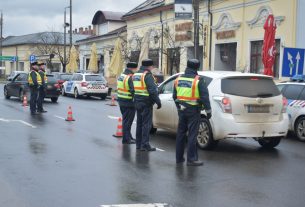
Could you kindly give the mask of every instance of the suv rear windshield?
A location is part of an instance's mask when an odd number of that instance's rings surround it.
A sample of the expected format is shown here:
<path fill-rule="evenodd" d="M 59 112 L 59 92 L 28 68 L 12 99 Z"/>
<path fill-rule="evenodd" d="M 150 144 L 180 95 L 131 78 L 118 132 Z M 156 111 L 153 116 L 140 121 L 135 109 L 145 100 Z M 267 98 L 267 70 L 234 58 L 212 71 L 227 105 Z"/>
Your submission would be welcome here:
<path fill-rule="evenodd" d="M 232 77 L 224 79 L 222 79 L 221 84 L 221 89 L 224 94 L 228 94 L 238 96 L 255 98 L 258 97 L 264 98 L 277 96 L 281 94 L 272 79 L 263 77 L 257 77 L 253 76 L 255 77 Z"/>
<path fill-rule="evenodd" d="M 99 81 L 106 82 L 105 78 L 101 76 L 97 75 L 86 75 L 85 77 L 85 81 Z"/>

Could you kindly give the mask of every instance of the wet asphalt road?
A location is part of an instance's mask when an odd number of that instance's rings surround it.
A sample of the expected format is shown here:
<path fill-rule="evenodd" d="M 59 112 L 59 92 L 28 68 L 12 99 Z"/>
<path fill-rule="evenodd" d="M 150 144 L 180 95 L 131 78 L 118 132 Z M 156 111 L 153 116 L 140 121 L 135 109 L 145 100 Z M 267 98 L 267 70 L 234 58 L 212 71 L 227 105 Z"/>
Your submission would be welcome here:
<path fill-rule="evenodd" d="M 291 138 L 284 140 L 277 149 L 269 151 L 262 150 L 257 143 L 252 140 L 233 140 L 221 142 L 216 150 L 209 152 L 199 151 L 200 159 L 205 160 L 205 166 L 197 168 L 182 166 L 177 167 L 175 163 L 175 135 L 161 131 L 152 137 L 152 144 L 163 150 L 151 153 L 136 152 L 135 146 L 123 146 L 120 139 L 112 138 L 118 120 L 114 119 L 120 115 L 118 108 L 108 106 L 105 101 L 90 99 L 84 99 L 76 100 L 70 97 L 60 97 L 59 104 L 45 103 L 45 107 L 48 113 L 37 117 L 31 117 L 28 108 L 24 108 L 16 99 L 4 100 L 2 92 L 4 86 L 0 84 L 0 207 L 97 207 L 103 204 L 157 203 L 168 203 L 176 207 L 207 207 L 228 206 L 241 207 L 250 206 L 299 207 L 304 206 L 305 198 L 305 144 Z M 66 117 L 68 105 L 72 106 L 76 122 L 65 122 L 62 118 Z"/>

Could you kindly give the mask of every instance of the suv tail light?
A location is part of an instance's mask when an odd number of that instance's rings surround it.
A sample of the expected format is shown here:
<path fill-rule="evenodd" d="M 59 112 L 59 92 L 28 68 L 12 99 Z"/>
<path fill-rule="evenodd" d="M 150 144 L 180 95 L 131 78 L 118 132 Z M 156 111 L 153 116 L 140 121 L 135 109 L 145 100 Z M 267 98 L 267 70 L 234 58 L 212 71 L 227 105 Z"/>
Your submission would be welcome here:
<path fill-rule="evenodd" d="M 214 99 L 219 105 L 223 112 L 223 113 L 227 113 L 231 114 L 232 112 L 232 107 L 230 98 L 226 97 L 214 97 Z"/>
<path fill-rule="evenodd" d="M 54 87 L 57 87 L 55 88 L 60 89 L 60 84 L 56 83 L 55 85 L 54 83 Z"/>
<path fill-rule="evenodd" d="M 66 81 L 63 80 L 58 80 L 58 84 L 62 84 Z"/>
<path fill-rule="evenodd" d="M 283 97 L 282 101 L 283 99 L 282 104 L 283 104 L 282 109 L 282 113 L 286 113 L 288 104 L 288 100 L 284 97 Z"/>
<path fill-rule="evenodd" d="M 81 82 L 81 87 L 87 87 L 88 85 L 88 83 L 86 82 Z"/>

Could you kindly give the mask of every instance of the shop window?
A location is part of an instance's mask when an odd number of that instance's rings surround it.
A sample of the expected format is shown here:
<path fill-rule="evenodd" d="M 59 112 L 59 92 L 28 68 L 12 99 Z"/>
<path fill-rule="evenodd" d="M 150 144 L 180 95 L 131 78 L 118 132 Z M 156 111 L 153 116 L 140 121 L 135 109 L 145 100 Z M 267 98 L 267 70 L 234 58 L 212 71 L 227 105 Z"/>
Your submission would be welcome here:
<path fill-rule="evenodd" d="M 260 41 L 252 41 L 251 44 L 251 52 L 250 71 L 252 73 L 263 74 L 264 70 L 264 66 L 262 60 L 262 54 L 263 42 L 262 40 Z M 274 73 L 274 77 L 278 78 L 279 76 L 280 57 L 280 41 L 278 38 L 276 41 L 276 53 L 274 67 L 273 69 Z"/>

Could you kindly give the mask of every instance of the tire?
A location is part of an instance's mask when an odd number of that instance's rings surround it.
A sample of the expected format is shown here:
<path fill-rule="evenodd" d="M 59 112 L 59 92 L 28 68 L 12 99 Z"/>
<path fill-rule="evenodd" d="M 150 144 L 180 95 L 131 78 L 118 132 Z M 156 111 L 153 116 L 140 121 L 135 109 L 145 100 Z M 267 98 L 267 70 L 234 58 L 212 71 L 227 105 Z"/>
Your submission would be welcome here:
<path fill-rule="evenodd" d="M 7 88 L 5 86 L 4 91 L 4 95 L 6 99 L 10 99 L 10 98 Z"/>
<path fill-rule="evenodd" d="M 21 89 L 19 93 L 19 99 L 22 103 L 23 101 L 24 95 L 25 95 L 23 90 Z"/>
<path fill-rule="evenodd" d="M 295 124 L 295 133 L 297 137 L 300 141 L 305 142 L 305 117 L 302 117 L 298 118 Z"/>
<path fill-rule="evenodd" d="M 206 118 L 202 118 L 201 121 L 198 135 L 197 140 L 197 144 L 200 149 L 205 150 L 211 150 L 215 148 L 219 142 L 214 140 L 211 126 L 209 122 Z"/>
<path fill-rule="evenodd" d="M 76 99 L 80 98 L 80 96 L 77 88 L 75 88 L 74 91 L 74 98 Z"/>
<path fill-rule="evenodd" d="M 66 96 L 67 95 L 63 86 L 61 90 L 61 95 L 64 96 Z"/>
<path fill-rule="evenodd" d="M 54 103 L 57 103 L 58 99 L 58 97 L 54 97 L 52 99 L 51 97 L 51 101 Z"/>
<path fill-rule="evenodd" d="M 258 142 L 263 148 L 268 149 L 272 149 L 279 145 L 279 144 L 281 141 L 282 137 L 275 137 L 273 138 L 269 138 L 259 139 Z"/>
<path fill-rule="evenodd" d="M 106 100 L 107 96 L 107 94 L 103 94 L 100 96 L 101 100 Z"/>

